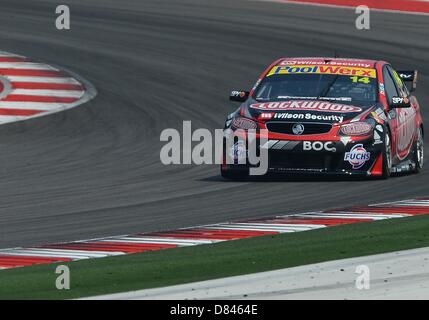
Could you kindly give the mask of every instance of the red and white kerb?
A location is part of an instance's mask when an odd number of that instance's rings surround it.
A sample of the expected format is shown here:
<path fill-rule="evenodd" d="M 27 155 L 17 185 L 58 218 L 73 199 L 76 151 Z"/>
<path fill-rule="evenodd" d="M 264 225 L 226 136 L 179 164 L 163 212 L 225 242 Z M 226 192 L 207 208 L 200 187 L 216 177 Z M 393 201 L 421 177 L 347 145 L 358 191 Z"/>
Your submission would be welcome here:
<path fill-rule="evenodd" d="M 263 218 L 216 224 L 166 231 L 136 234 L 64 243 L 50 244 L 37 246 L 5 249 L 0 249 L 0 269 L 14 268 L 39 264 L 61 263 L 77 260 L 121 255 L 181 247 L 207 244 L 259 236 L 307 231 L 331 226 L 406 217 L 429 214 L 429 198 L 419 198 L 417 199 L 386 203 L 375 205 L 344 208 L 314 212 L 300 213 Z"/>
<path fill-rule="evenodd" d="M 42 63 L 34 62 L 27 58 L 22 56 L 0 51 L 0 124 L 25 120 L 31 118 L 66 110 L 81 104 L 89 100 L 95 96 L 96 92 L 94 88 L 88 83 L 77 79 L 66 72 L 49 65 Z"/>

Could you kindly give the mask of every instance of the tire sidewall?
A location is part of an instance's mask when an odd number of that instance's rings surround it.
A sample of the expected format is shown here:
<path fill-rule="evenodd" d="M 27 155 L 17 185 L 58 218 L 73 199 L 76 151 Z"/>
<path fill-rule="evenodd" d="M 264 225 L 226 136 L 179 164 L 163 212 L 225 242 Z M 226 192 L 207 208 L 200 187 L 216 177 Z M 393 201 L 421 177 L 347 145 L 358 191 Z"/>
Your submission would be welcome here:
<path fill-rule="evenodd" d="M 415 163 L 416 167 L 414 171 L 416 172 L 414 173 L 418 173 L 422 170 L 424 163 L 424 144 L 422 128 L 420 127 L 419 126 L 418 132 L 418 136 L 415 144 L 413 150 L 413 160 Z M 423 145 L 423 157 L 422 161 L 423 161 L 421 164 L 419 157 L 419 143 L 422 143 Z"/>
<path fill-rule="evenodd" d="M 393 160 L 392 151 L 392 143 L 390 131 L 386 127 L 386 132 L 383 147 L 383 153 L 382 151 L 383 157 L 383 173 L 382 177 L 383 179 L 387 179 L 391 176 L 392 168 L 392 158 Z"/>

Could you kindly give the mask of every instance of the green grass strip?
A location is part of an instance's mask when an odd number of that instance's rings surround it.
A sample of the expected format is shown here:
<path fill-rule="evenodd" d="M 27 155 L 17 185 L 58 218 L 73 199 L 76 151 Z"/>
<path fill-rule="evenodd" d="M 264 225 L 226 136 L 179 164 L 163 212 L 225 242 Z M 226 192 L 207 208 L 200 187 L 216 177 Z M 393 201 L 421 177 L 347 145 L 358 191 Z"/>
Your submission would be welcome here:
<path fill-rule="evenodd" d="M 0 299 L 57 299 L 74 298 L 173 285 L 284 268 L 333 260 L 429 246 L 429 215 L 409 218 L 386 220 L 370 223 L 362 223 L 332 227 L 310 231 L 269 236 L 225 242 L 212 245 L 204 245 L 98 259 L 84 260 L 62 264 L 69 265 L 71 272 L 71 290 L 56 290 L 55 285 L 56 276 L 55 271 L 56 265 L 44 265 L 0 271 Z"/>

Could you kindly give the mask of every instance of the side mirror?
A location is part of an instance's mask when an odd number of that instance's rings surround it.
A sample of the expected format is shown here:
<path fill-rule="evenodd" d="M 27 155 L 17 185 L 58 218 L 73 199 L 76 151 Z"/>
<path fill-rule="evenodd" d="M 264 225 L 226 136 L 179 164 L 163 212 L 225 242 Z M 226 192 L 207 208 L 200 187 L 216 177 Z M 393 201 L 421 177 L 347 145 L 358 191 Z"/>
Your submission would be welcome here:
<path fill-rule="evenodd" d="M 237 91 L 235 90 L 231 92 L 230 97 L 230 101 L 243 102 L 244 102 L 248 99 L 249 95 L 249 92 L 245 91 Z"/>
<path fill-rule="evenodd" d="M 390 106 L 392 109 L 397 108 L 409 108 L 411 107 L 411 103 L 409 98 L 395 97 L 394 97 L 391 99 Z"/>
<path fill-rule="evenodd" d="M 401 79 L 405 82 L 410 83 L 410 84 L 408 87 L 408 88 L 410 92 L 414 92 L 416 90 L 418 78 L 418 71 L 416 70 L 412 71 L 397 71 L 398 74 Z"/>

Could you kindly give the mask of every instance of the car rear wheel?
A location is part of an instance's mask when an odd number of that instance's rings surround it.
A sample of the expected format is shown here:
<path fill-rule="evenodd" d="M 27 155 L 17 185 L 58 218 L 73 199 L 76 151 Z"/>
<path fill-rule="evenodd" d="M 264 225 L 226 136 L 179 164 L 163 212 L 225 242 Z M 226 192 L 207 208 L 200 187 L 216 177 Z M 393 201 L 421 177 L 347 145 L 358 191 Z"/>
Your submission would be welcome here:
<path fill-rule="evenodd" d="M 385 138 L 384 148 L 383 153 L 383 172 L 382 177 L 383 179 L 387 179 L 390 177 L 392 169 L 392 156 L 391 141 L 390 134 L 391 133 L 387 132 Z"/>
<path fill-rule="evenodd" d="M 419 128 L 418 133 L 418 138 L 414 146 L 413 158 L 414 164 L 415 162 L 416 167 L 414 171 L 415 173 L 419 173 L 422 170 L 424 162 L 424 140 L 422 128 Z"/>

